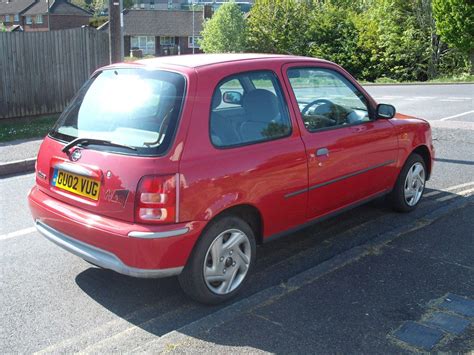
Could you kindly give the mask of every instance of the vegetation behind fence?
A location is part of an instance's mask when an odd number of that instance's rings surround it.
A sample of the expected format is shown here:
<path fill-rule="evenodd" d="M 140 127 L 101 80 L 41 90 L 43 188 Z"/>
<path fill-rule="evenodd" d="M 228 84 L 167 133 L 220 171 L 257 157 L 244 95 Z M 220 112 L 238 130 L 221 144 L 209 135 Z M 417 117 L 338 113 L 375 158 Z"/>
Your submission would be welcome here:
<path fill-rule="evenodd" d="M 108 34 L 89 28 L 72 29 L 46 32 L 36 32 L 0 33 L 0 119 L 5 118 L 40 115 L 61 112 L 94 70 L 99 67 L 109 63 Z"/>

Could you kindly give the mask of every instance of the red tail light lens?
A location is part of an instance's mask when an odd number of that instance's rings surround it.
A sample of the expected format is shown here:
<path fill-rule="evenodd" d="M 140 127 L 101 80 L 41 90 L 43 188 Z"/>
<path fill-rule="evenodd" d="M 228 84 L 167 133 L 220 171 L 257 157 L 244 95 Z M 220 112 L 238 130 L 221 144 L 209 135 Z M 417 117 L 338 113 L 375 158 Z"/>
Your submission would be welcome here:
<path fill-rule="evenodd" d="M 161 223 L 174 223 L 176 216 L 176 175 L 169 175 L 167 176 L 146 176 L 141 179 L 138 187 L 136 200 L 135 215 L 136 221 L 142 223 L 158 224 Z"/>

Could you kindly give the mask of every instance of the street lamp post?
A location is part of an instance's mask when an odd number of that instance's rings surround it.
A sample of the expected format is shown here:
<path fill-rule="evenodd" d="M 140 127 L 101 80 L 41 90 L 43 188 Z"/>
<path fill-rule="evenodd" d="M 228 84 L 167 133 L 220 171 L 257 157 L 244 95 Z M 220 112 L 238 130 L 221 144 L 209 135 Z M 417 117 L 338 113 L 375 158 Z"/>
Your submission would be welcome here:
<path fill-rule="evenodd" d="M 192 24 L 193 28 L 192 39 L 192 54 L 195 54 L 195 15 L 195 5 L 194 0 L 193 0 L 192 5 Z"/>

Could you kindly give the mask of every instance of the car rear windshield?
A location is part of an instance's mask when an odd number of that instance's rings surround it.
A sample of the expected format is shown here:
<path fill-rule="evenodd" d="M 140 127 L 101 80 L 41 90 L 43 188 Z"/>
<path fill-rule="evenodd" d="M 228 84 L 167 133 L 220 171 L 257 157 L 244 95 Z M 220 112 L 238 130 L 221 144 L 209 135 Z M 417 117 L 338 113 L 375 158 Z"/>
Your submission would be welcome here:
<path fill-rule="evenodd" d="M 171 144 L 177 125 L 184 97 L 186 79 L 181 74 L 160 70 L 130 69 L 124 68 L 103 70 L 91 78 L 81 89 L 63 113 L 50 133 L 51 137 L 64 141 L 69 142 L 77 138 L 87 138 L 99 140 L 104 140 L 135 148 L 135 150 L 127 149 L 118 146 L 104 145 L 94 145 L 94 149 L 111 151 L 128 154 L 149 155 L 159 155 L 164 153 Z"/>

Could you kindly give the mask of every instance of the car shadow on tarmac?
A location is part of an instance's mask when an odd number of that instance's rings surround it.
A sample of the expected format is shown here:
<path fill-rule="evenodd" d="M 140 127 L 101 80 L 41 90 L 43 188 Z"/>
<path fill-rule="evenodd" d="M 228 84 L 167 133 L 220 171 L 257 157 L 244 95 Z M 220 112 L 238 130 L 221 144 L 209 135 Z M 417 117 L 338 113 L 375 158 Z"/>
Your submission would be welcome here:
<path fill-rule="evenodd" d="M 279 284 L 298 274 L 357 246 L 364 244 L 387 230 L 409 221 L 414 222 L 441 205 L 434 199 L 425 199 L 418 209 L 410 214 L 397 214 L 390 209 L 382 198 L 323 222 L 304 229 L 289 236 L 272 242 L 258 248 L 256 265 L 244 291 L 235 299 L 225 304 L 217 306 L 203 306 L 192 301 L 181 291 L 177 277 L 162 279 L 137 279 L 118 274 L 112 271 L 91 267 L 77 275 L 76 283 L 87 295 L 107 309 L 123 319 L 157 337 L 179 328 L 260 291 Z M 451 194 L 426 188 L 426 193 L 446 196 Z M 241 345 L 245 345 L 243 339 Z"/>

